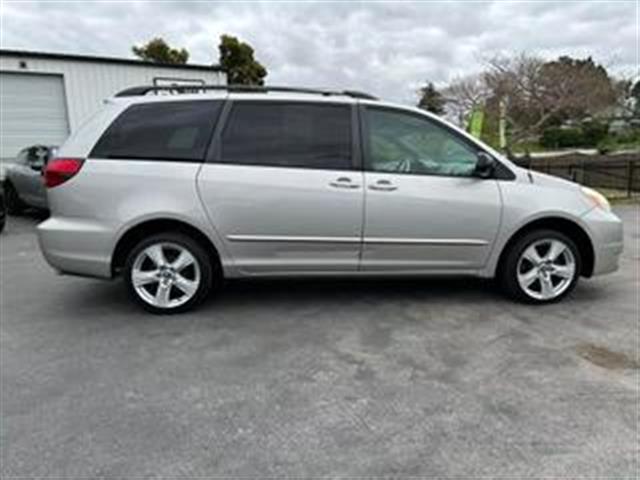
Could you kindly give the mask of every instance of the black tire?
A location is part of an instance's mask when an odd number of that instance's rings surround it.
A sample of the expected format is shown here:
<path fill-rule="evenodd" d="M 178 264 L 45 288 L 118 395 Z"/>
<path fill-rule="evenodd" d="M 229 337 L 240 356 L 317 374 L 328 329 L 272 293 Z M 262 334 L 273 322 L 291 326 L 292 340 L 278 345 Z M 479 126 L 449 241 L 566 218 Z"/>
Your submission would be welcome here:
<path fill-rule="evenodd" d="M 22 213 L 26 206 L 19 196 L 13 185 L 9 181 L 5 185 L 5 201 L 7 213 L 10 215 L 18 215 Z"/>
<path fill-rule="evenodd" d="M 545 304 L 557 302 L 572 292 L 578 281 L 581 272 L 582 262 L 579 251 L 574 241 L 564 234 L 553 230 L 535 230 L 524 235 L 515 242 L 506 253 L 500 266 L 498 273 L 498 280 L 502 288 L 510 297 L 522 302 L 532 304 Z M 549 299 L 542 299 L 533 297 L 526 292 L 520 285 L 518 278 L 518 265 L 520 258 L 526 249 L 534 243 L 546 239 L 554 239 L 559 240 L 565 244 L 571 252 L 575 261 L 575 272 L 567 287 L 558 295 Z"/>
<path fill-rule="evenodd" d="M 148 311 L 155 314 L 172 314 L 185 312 L 197 306 L 208 297 L 214 284 L 218 286 L 220 274 L 218 266 L 200 243 L 188 236 L 177 232 L 168 232 L 155 234 L 140 241 L 128 254 L 123 272 L 125 285 L 130 295 L 136 303 Z M 175 244 L 187 250 L 194 258 L 198 265 L 200 273 L 200 282 L 195 294 L 185 303 L 178 306 L 160 308 L 145 301 L 133 286 L 132 273 L 134 263 L 141 252 L 151 246 L 159 243 L 168 243 Z"/>

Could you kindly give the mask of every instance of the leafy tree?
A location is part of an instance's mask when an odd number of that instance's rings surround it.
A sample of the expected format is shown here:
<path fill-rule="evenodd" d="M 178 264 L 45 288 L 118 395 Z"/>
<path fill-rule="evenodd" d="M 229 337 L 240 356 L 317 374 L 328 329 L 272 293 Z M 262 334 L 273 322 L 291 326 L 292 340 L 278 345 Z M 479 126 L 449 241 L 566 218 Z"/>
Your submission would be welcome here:
<path fill-rule="evenodd" d="M 640 118 L 640 80 L 634 80 L 631 78 L 622 77 L 614 80 L 614 86 L 617 98 L 615 114 L 624 117 L 635 117 Z"/>
<path fill-rule="evenodd" d="M 165 40 L 159 37 L 156 37 L 145 44 L 141 46 L 133 46 L 132 49 L 134 55 L 145 61 L 167 64 L 186 64 L 190 55 L 186 49 L 175 49 L 170 47 Z"/>
<path fill-rule="evenodd" d="M 637 100 L 640 100 L 640 80 L 638 80 L 633 86 L 631 90 L 631 96 Z"/>
<path fill-rule="evenodd" d="M 596 115 L 613 106 L 616 102 L 616 91 L 614 83 L 604 67 L 593 62 L 592 58 L 576 59 L 564 56 L 552 61 L 546 61 L 523 54 L 513 58 L 495 58 L 489 61 L 489 69 L 484 75 L 486 83 L 493 96 L 507 100 L 507 109 L 506 116 L 512 132 L 512 140 L 516 141 L 536 137 L 547 127 L 560 124 L 568 120 L 580 121 L 586 117 Z"/>
<path fill-rule="evenodd" d="M 640 117 L 640 80 L 638 80 L 633 86 L 630 91 L 630 95 L 634 100 L 634 115 Z"/>
<path fill-rule="evenodd" d="M 422 109 L 438 115 L 441 115 L 445 113 L 445 100 L 442 94 L 437 90 L 432 82 L 429 82 L 419 90 L 420 98 L 417 106 Z"/>
<path fill-rule="evenodd" d="M 616 100 L 615 86 L 606 69 L 601 65 L 596 64 L 591 57 L 584 59 L 576 59 L 566 56 L 561 56 L 557 60 L 543 63 L 540 73 L 541 89 L 544 93 L 549 104 L 559 103 L 563 106 L 558 113 L 566 119 L 580 120 L 586 116 L 596 114 L 615 104 Z"/>
<path fill-rule="evenodd" d="M 264 66 L 257 61 L 254 57 L 254 50 L 249 44 L 240 41 L 235 37 L 227 35 L 222 35 L 220 39 L 219 52 L 219 63 L 227 75 L 227 80 L 228 84 L 251 85 L 264 85 L 264 79 L 267 75 L 267 71 Z"/>

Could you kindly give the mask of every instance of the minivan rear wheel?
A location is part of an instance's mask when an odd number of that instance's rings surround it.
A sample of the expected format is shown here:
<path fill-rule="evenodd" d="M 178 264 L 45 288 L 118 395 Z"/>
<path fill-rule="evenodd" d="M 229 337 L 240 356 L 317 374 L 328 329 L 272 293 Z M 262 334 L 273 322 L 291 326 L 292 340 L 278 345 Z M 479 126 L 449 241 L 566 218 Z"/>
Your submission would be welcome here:
<path fill-rule="evenodd" d="M 139 242 L 131 251 L 127 257 L 124 270 L 125 282 L 130 294 L 138 304 L 152 313 L 165 314 L 184 312 L 194 307 L 203 301 L 211 290 L 213 275 L 212 263 L 207 253 L 201 245 L 190 237 L 179 233 L 169 232 L 153 235 Z"/>
<path fill-rule="evenodd" d="M 574 242 L 567 236 L 559 232 L 551 230 L 536 230 L 525 235 L 514 243 L 506 257 L 500 273 L 502 285 L 508 294 L 517 299 L 529 303 L 539 304 L 556 302 L 566 296 L 574 289 L 580 275 L 581 267 L 581 259 L 579 251 Z"/>

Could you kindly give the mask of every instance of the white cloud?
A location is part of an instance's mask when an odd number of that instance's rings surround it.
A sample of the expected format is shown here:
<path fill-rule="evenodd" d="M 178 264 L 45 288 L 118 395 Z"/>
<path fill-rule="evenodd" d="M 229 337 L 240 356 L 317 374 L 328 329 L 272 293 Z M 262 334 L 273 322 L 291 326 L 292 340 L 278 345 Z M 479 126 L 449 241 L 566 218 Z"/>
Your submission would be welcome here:
<path fill-rule="evenodd" d="M 22 2 L 2 0 L 0 45 L 4 48 L 130 57 L 132 45 L 141 43 L 155 36 L 161 36 L 174 45 L 191 51 L 191 63 L 216 63 L 218 38 L 223 32 L 238 36 L 254 46 L 257 58 L 268 67 L 268 83 L 365 90 L 395 101 L 414 102 L 416 88 L 426 79 L 442 84 L 454 76 L 482 69 L 482 58 L 501 52 L 529 51 L 549 58 L 563 54 L 592 57 L 617 71 L 627 74 L 638 72 L 637 51 L 636 1 L 553 2 L 537 1 L 356 3 L 338 2 L 301 3 L 249 2 L 244 3 L 168 2 Z"/>

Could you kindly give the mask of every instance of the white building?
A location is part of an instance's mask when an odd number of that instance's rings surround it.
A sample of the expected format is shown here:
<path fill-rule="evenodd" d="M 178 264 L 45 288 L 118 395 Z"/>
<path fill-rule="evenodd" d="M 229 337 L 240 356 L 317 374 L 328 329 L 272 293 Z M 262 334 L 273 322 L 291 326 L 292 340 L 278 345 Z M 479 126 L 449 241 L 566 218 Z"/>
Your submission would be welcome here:
<path fill-rule="evenodd" d="M 199 84 L 226 84 L 226 76 L 220 67 L 208 65 L 166 65 L 129 59 L 21 51 L 0 49 L 0 158 L 2 162 L 11 161 L 22 148 L 32 145 L 59 145 L 88 117 L 100 107 L 103 100 L 128 87 L 144 85 Z"/>

